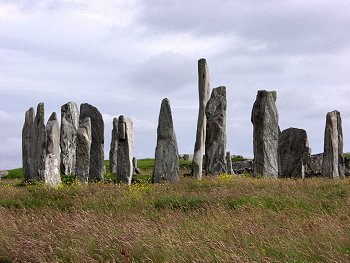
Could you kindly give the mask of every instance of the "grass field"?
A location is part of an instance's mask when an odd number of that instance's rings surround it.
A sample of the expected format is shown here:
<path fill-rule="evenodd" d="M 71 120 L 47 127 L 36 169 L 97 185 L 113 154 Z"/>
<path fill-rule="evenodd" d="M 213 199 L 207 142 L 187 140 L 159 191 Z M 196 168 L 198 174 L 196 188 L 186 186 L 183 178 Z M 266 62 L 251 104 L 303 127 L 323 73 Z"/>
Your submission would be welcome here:
<path fill-rule="evenodd" d="M 2 179 L 0 185 L 0 262 L 176 262 L 350 262 L 350 178 L 338 181 L 323 179 L 293 180 L 278 180 L 256 179 L 246 176 L 239 177 L 221 176 L 214 178 L 205 178 L 201 182 L 185 176 L 178 184 L 151 185 L 147 180 L 150 173 L 146 172 L 142 175 L 146 179 L 129 187 L 115 184 L 110 181 L 88 185 L 73 184 L 50 190 L 39 184 L 23 187 L 20 179 L 13 179 L 11 170 L 8 179 Z M 152 160 L 139 161 L 139 167 L 145 171 L 152 171 Z M 181 163 L 181 169 L 186 173 L 189 168 L 187 163 Z M 18 170 L 12 173 L 22 173 Z"/>

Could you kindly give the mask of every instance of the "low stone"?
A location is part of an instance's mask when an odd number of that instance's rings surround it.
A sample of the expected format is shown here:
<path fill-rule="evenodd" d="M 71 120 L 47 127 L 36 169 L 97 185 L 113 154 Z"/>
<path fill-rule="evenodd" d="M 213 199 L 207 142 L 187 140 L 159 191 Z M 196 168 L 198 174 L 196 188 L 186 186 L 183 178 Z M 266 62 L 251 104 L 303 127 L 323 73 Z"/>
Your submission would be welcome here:
<path fill-rule="evenodd" d="M 253 172 L 253 160 L 245 160 L 241 161 L 237 161 L 232 163 L 232 169 L 235 174 L 240 174 L 249 173 L 249 174 Z"/>
<path fill-rule="evenodd" d="M 131 119 L 121 115 L 118 119 L 118 130 L 117 137 L 118 141 L 117 158 L 117 182 L 127 183 L 129 185 L 131 184 L 133 172 L 133 146 L 134 140 L 133 127 L 133 123 Z"/>
<path fill-rule="evenodd" d="M 109 161 L 110 161 L 109 165 L 109 169 L 110 173 L 117 173 L 117 158 L 118 140 L 118 118 L 114 118 L 113 121 L 113 126 L 111 140 L 109 156 Z"/>
<path fill-rule="evenodd" d="M 76 153 L 76 175 L 79 181 L 83 183 L 88 183 L 89 181 L 90 160 L 90 156 L 92 139 L 91 125 L 91 121 L 90 117 L 86 117 L 82 122 L 81 120 L 79 127 L 77 131 L 77 137 L 76 144 L 77 142 Z"/>
<path fill-rule="evenodd" d="M 227 173 L 229 174 L 233 174 L 232 165 L 232 161 L 230 152 L 226 152 L 226 157 L 227 169 Z"/>
<path fill-rule="evenodd" d="M 291 178 L 305 178 L 305 167 L 308 162 L 310 158 L 310 150 L 306 131 L 302 129 L 290 128 L 281 132 L 279 136 L 279 155 L 281 167 L 280 172 L 280 177 Z"/>
<path fill-rule="evenodd" d="M 212 90 L 211 96 L 206 106 L 206 110 L 205 111 L 207 120 L 206 129 L 205 154 L 206 166 L 205 164 L 206 174 L 209 175 L 216 175 L 223 174 L 227 172 L 226 155 L 226 110 L 227 106 L 226 95 L 226 88 L 223 86 L 216 88 Z"/>
<path fill-rule="evenodd" d="M 179 156 L 177 143 L 169 100 L 165 98 L 162 102 L 161 105 L 158 121 L 157 136 L 157 144 L 155 152 L 155 160 L 153 173 L 152 178 L 152 183 L 159 183 L 167 181 L 170 182 L 178 182 L 180 178 L 179 169 Z"/>

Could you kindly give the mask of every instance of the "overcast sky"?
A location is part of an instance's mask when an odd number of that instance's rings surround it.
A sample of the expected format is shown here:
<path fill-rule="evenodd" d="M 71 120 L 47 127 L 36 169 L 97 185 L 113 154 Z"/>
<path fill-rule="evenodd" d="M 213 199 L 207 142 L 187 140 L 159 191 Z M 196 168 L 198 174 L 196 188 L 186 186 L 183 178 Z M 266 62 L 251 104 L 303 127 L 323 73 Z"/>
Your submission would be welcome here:
<path fill-rule="evenodd" d="M 78 104 L 87 102 L 97 107 L 105 118 L 105 160 L 108 156 L 113 117 L 123 114 L 133 119 L 135 130 L 135 157 L 140 158 L 154 156 L 157 122 L 161 100 L 166 97 L 170 100 L 180 153 L 193 153 L 198 110 L 197 63 L 199 58 L 206 57 L 209 67 L 212 88 L 223 85 L 227 87 L 227 148 L 231 153 L 252 157 L 252 125 L 250 121 L 251 110 L 258 90 L 276 90 L 281 130 L 291 127 L 306 128 L 313 153 L 323 152 L 323 138 L 326 113 L 335 109 L 340 111 L 343 119 L 344 151 L 350 151 L 350 26 L 350 2 L 333 0 L 275 0 L 200 0 L 165 1 L 161 0 L 98 0 L 0 0 L 0 170 L 21 167 L 21 134 L 25 110 L 45 101 L 45 121 L 54 110 L 60 115 L 60 106 L 71 100 Z"/>

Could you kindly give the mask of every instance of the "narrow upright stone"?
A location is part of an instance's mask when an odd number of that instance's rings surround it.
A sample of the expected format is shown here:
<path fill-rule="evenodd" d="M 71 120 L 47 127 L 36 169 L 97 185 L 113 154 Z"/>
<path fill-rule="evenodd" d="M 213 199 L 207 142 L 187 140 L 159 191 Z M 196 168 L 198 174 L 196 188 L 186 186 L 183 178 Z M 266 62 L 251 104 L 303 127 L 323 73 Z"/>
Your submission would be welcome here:
<path fill-rule="evenodd" d="M 340 178 L 344 178 L 344 170 L 345 170 L 343 154 L 343 142 L 342 123 L 340 113 L 339 111 L 328 112 L 326 119 L 325 133 L 324 142 L 323 169 L 323 176 L 337 179 Z"/>
<path fill-rule="evenodd" d="M 196 140 L 194 148 L 194 151 L 192 163 L 192 175 L 200 180 L 202 177 L 203 157 L 205 144 L 206 134 L 206 120 L 205 109 L 210 96 L 210 82 L 209 71 L 207 63 L 205 59 L 200 59 L 198 62 L 198 80 L 199 102 L 199 109 L 197 125 Z"/>
<path fill-rule="evenodd" d="M 46 135 L 44 115 L 44 103 L 38 103 L 37 110 L 35 118 L 30 134 L 30 160 L 31 158 L 30 167 L 30 176 L 29 180 L 35 181 L 44 179 L 45 164 L 46 152 Z"/>
<path fill-rule="evenodd" d="M 79 127 L 77 131 L 77 137 L 76 144 L 77 142 L 76 151 L 76 175 L 79 181 L 83 183 L 88 183 L 89 181 L 90 159 L 90 155 L 92 139 L 91 125 L 91 121 L 90 117 L 86 117 L 82 122 L 81 120 Z"/>
<path fill-rule="evenodd" d="M 90 117 L 91 121 L 92 141 L 91 145 L 90 160 L 89 181 L 99 181 L 104 179 L 105 168 L 104 163 L 104 122 L 101 114 L 96 107 L 86 103 L 85 104 L 81 104 L 80 109 L 80 121 L 83 122 L 85 118 Z"/>
<path fill-rule="evenodd" d="M 278 151 L 281 165 L 280 174 L 281 177 L 291 178 L 305 178 L 305 171 L 306 165 L 310 158 L 310 150 L 306 130 L 294 128 L 290 128 L 283 131 L 279 136 L 279 146 Z"/>
<path fill-rule="evenodd" d="M 233 172 L 232 165 L 232 161 L 230 152 L 226 152 L 226 156 L 227 170 L 227 174 L 231 174 L 230 175 L 234 174 Z"/>
<path fill-rule="evenodd" d="M 77 131 L 79 124 L 79 111 L 75 102 L 69 102 L 61 106 L 61 132 L 60 136 L 61 156 L 61 167 L 62 173 L 68 175 L 70 174 L 75 175 L 76 151 L 76 137 Z"/>
<path fill-rule="evenodd" d="M 162 102 L 158 121 L 157 136 L 157 144 L 155 152 L 155 160 L 153 173 L 152 178 L 152 183 L 159 183 L 164 181 L 175 182 L 179 181 L 180 177 L 179 172 L 179 156 L 178 149 L 172 116 L 169 100 L 165 98 Z"/>
<path fill-rule="evenodd" d="M 109 165 L 109 169 L 110 173 L 116 173 L 117 171 L 117 158 L 118 140 L 118 118 L 114 118 L 113 121 L 113 126 L 111 140 L 109 156 L 109 161 L 110 161 Z"/>
<path fill-rule="evenodd" d="M 31 108 L 25 112 L 25 120 L 22 131 L 22 163 L 24 178 L 26 181 L 30 180 L 30 167 L 31 163 L 30 144 L 31 140 L 30 139 L 30 135 L 34 122 L 35 115 L 34 110 L 35 109 Z"/>
<path fill-rule="evenodd" d="M 134 141 L 133 128 L 133 123 L 131 119 L 121 115 L 118 119 L 118 133 L 117 138 L 118 142 L 117 153 L 117 181 L 120 182 L 126 183 L 130 185 L 131 183 L 133 172 L 133 161 L 132 163 L 133 155 L 133 145 Z"/>
<path fill-rule="evenodd" d="M 207 104 L 205 112 L 207 120 L 206 129 L 205 153 L 206 165 L 206 175 L 217 175 L 222 174 L 227 172 L 226 156 L 226 110 L 227 106 L 226 93 L 226 87 L 222 86 L 216 88 L 212 90 L 211 96 Z"/>
<path fill-rule="evenodd" d="M 260 175 L 266 177 L 270 177 L 277 178 L 279 170 L 278 149 L 279 130 L 278 123 L 278 112 L 275 104 L 277 95 L 275 91 L 270 92 L 262 90 L 258 92 L 253 108 L 251 120 L 253 125 L 253 136 L 254 158 L 254 162 L 253 173 L 255 176 Z"/>

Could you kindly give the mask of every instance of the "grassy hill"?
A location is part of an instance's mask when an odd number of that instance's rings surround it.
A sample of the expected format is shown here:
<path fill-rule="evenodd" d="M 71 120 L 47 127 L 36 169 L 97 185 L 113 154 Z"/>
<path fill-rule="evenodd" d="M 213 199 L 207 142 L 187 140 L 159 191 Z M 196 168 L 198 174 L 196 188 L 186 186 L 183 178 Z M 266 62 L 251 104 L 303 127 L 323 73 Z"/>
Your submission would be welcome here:
<path fill-rule="evenodd" d="M 19 179 L 1 179 L 0 184 L 0 262 L 165 262 L 241 262 L 350 262 L 350 179 L 338 181 L 323 179 L 293 180 L 276 180 L 256 179 L 245 176 L 240 177 L 224 176 L 213 178 L 204 178 L 201 182 L 186 176 L 177 184 L 151 185 L 148 181 L 153 164 L 151 159 L 139 162 L 139 166 L 143 171 L 143 179 L 137 180 L 130 187 L 112 183 L 112 179 L 106 182 L 89 185 L 80 185 L 75 183 L 50 190 L 39 184 L 22 187 Z M 180 164 L 183 175 L 190 169 L 188 162 Z M 9 172 L 9 177 L 20 176 L 20 169 Z"/>

